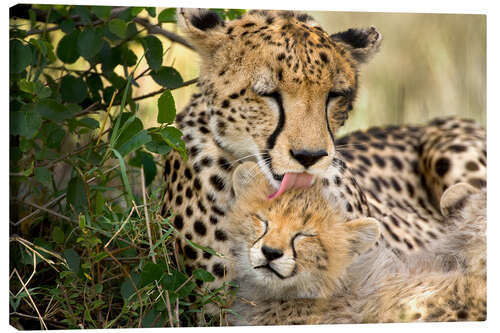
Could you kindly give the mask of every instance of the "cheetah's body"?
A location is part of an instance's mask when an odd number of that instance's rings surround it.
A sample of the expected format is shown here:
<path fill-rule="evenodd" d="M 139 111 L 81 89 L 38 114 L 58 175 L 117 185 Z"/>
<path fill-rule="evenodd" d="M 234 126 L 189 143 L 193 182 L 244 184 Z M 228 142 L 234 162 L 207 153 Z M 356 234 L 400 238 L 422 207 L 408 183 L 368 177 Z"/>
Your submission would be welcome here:
<path fill-rule="evenodd" d="M 173 213 L 173 223 L 182 236 L 178 241 L 188 265 L 205 268 L 217 277 L 216 285 L 233 273 L 225 269 L 223 259 L 192 247 L 183 238 L 225 254 L 229 251 L 226 215 L 233 199 L 231 179 L 234 167 L 245 160 L 255 160 L 270 183 L 277 188 L 286 173 L 308 172 L 322 184 L 325 197 L 333 204 L 343 204 L 346 219 L 372 215 L 381 221 L 384 244 L 400 251 L 416 252 L 434 242 L 444 233 L 441 216 L 433 204 L 433 190 L 438 198 L 440 190 L 428 189 L 420 180 L 426 176 L 418 164 L 428 161 L 423 156 L 430 152 L 430 160 L 443 152 L 433 153 L 433 145 L 421 139 L 432 134 L 432 127 L 440 133 L 444 130 L 434 126 L 392 128 L 351 135 L 349 145 L 342 139 L 334 142 L 334 131 L 345 122 L 356 94 L 358 65 L 376 52 L 380 44 L 380 34 L 373 28 L 362 30 L 355 29 L 329 36 L 312 22 L 308 16 L 285 12 L 252 12 L 240 19 L 224 24 L 207 12 L 181 10 L 178 20 L 203 58 L 199 86 L 201 91 L 177 117 L 177 124 L 184 134 L 188 156 L 186 164 L 174 151 L 168 155 L 165 167 L 167 190 L 164 207 Z M 457 180 L 444 177 L 429 177 L 429 182 L 449 185 Z M 484 178 L 485 168 L 476 162 L 475 172 Z M 482 130 L 472 125 L 473 135 L 484 137 Z M 429 144 L 425 151 L 420 151 L 424 144 Z M 462 133 L 466 127 L 461 126 L 457 131 Z M 310 159 L 320 153 L 319 159 Z M 470 156 L 475 162 L 479 156 Z M 371 180 L 376 175 L 378 181 Z"/>

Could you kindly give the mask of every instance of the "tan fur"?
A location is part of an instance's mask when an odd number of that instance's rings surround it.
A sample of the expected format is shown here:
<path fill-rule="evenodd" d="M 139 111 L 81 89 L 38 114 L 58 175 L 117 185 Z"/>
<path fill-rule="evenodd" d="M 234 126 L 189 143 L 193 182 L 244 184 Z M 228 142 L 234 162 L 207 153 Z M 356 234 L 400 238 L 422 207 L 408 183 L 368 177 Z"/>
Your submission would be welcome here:
<path fill-rule="evenodd" d="M 353 240 L 353 229 L 345 228 L 353 222 L 343 223 L 338 220 L 339 215 L 325 204 L 316 188 L 302 193 L 300 200 L 294 200 L 297 194 L 292 192 L 284 194 L 279 202 L 264 201 L 261 194 L 269 188 L 259 175 L 250 178 L 248 172 L 236 170 L 235 177 L 242 176 L 236 190 L 238 199 L 234 206 L 233 231 L 239 235 L 235 238 L 234 259 L 237 263 L 240 300 L 235 302 L 233 310 L 241 315 L 232 319 L 234 325 L 333 324 L 340 323 L 481 320 L 486 319 L 485 222 L 485 211 L 486 197 L 485 191 L 472 190 L 460 184 L 451 187 L 448 193 L 462 192 L 462 205 L 451 209 L 446 217 L 448 236 L 428 249 L 426 253 L 401 256 L 384 247 L 379 247 L 355 257 L 344 241 L 348 239 Z M 274 225 L 282 232 L 269 232 L 263 237 L 265 244 L 273 244 L 278 247 L 286 247 L 290 240 L 290 235 L 303 229 L 302 221 L 305 214 L 312 214 L 310 227 L 319 233 L 323 246 L 317 255 L 325 255 L 337 263 L 326 270 L 319 270 L 317 265 L 302 266 L 310 272 L 310 280 L 264 279 L 252 273 L 252 267 L 248 267 L 249 249 L 263 230 L 249 218 L 253 214 L 265 214 L 269 217 L 270 231 Z M 299 255 L 315 256 L 304 249 Z M 310 290 L 323 290 L 315 294 Z M 249 167 L 243 164 L 239 169 Z M 450 202 L 444 197 L 443 202 Z M 373 239 L 366 243 L 374 243 Z"/>
<path fill-rule="evenodd" d="M 237 199 L 228 218 L 231 222 L 231 227 L 227 230 L 233 235 L 235 248 L 231 251 L 237 255 L 232 259 L 239 263 L 233 269 L 240 275 L 248 273 L 252 284 L 255 288 L 244 287 L 251 293 L 258 293 L 259 285 L 264 286 L 266 295 L 280 295 L 304 297 L 326 297 L 336 288 L 335 282 L 351 262 L 354 257 L 365 252 L 374 245 L 379 236 L 378 223 L 369 217 L 346 222 L 344 215 L 337 214 L 323 197 L 317 184 L 308 190 L 293 190 L 274 200 L 267 200 L 265 194 L 273 191 L 262 174 L 257 172 L 250 178 L 248 172 L 243 170 L 255 169 L 255 163 L 247 162 L 237 168 L 233 177 Z M 247 265 L 258 266 L 255 262 L 261 260 L 267 262 L 261 252 L 263 246 L 281 250 L 285 254 L 275 262 L 277 273 L 288 272 L 279 277 L 265 269 L 252 269 Z M 281 269 L 280 265 L 287 267 L 290 261 L 294 264 L 291 270 Z"/>

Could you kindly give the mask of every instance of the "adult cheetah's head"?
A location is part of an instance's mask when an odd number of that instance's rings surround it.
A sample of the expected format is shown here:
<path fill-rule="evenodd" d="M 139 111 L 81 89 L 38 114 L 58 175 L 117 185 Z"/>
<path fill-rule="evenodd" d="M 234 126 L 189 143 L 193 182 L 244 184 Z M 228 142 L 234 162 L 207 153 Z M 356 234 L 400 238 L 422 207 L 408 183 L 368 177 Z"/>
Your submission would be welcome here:
<path fill-rule="evenodd" d="M 260 292 L 267 297 L 319 297 L 329 295 L 339 278 L 358 255 L 372 247 L 379 237 L 378 222 L 372 218 L 361 218 L 347 222 L 344 215 L 324 200 L 317 183 L 308 189 L 300 191 L 296 189 L 287 192 L 275 200 L 266 200 L 261 194 L 273 191 L 264 176 L 253 162 L 247 162 L 237 167 L 233 175 L 233 184 L 236 196 L 236 201 L 229 216 L 233 247 L 232 253 L 236 262 L 236 271 L 240 275 L 238 279 L 242 287 Z"/>
<path fill-rule="evenodd" d="M 357 71 L 360 63 L 366 62 L 379 48 L 382 37 L 375 28 L 361 29 L 351 29 L 330 36 L 307 15 L 283 11 L 250 11 L 241 18 L 230 22 L 223 22 L 215 13 L 201 9 L 179 9 L 178 21 L 192 44 L 200 54 L 202 62 L 200 76 L 201 87 L 210 111 L 210 127 L 216 142 L 239 158 L 250 157 L 255 159 L 268 179 L 280 192 L 298 185 L 310 185 L 313 175 L 328 176 L 335 153 L 334 136 L 336 129 L 344 124 L 356 96 L 358 81 Z"/>

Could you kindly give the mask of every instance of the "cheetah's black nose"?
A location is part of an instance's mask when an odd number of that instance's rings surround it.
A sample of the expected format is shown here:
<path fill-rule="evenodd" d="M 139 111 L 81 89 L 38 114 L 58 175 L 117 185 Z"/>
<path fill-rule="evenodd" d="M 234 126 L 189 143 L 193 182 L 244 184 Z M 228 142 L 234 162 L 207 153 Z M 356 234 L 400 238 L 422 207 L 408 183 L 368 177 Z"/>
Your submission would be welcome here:
<path fill-rule="evenodd" d="M 312 165 L 314 164 L 320 159 L 325 156 L 328 156 L 328 153 L 324 150 L 313 151 L 305 150 L 290 150 L 290 153 L 292 157 L 296 160 L 302 165 L 307 168 Z"/>
<path fill-rule="evenodd" d="M 272 261 L 279 258 L 283 256 L 283 251 L 279 249 L 272 248 L 264 245 L 261 250 L 265 257 L 268 261 Z"/>

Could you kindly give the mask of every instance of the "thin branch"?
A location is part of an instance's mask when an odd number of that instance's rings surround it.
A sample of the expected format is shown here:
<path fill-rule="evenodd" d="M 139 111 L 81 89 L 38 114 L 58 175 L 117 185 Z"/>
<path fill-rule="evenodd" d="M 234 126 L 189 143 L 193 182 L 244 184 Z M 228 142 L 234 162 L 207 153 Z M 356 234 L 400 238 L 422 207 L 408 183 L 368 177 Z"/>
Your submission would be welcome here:
<path fill-rule="evenodd" d="M 174 33 L 161 28 L 160 26 L 150 23 L 148 19 L 146 18 L 137 17 L 133 20 L 137 23 L 143 26 L 147 29 L 150 34 L 158 34 L 163 36 L 172 41 L 180 44 L 194 51 L 195 51 L 194 47 L 190 44 L 185 39 Z"/>
<path fill-rule="evenodd" d="M 164 91 L 169 90 L 166 88 L 162 88 L 153 92 L 143 95 L 133 98 L 134 101 L 140 100 L 152 97 L 159 94 L 163 93 Z M 198 81 L 198 78 L 193 79 L 188 81 L 185 81 L 182 85 L 174 89 L 170 89 L 173 90 L 177 89 L 191 85 L 197 82 Z"/>

